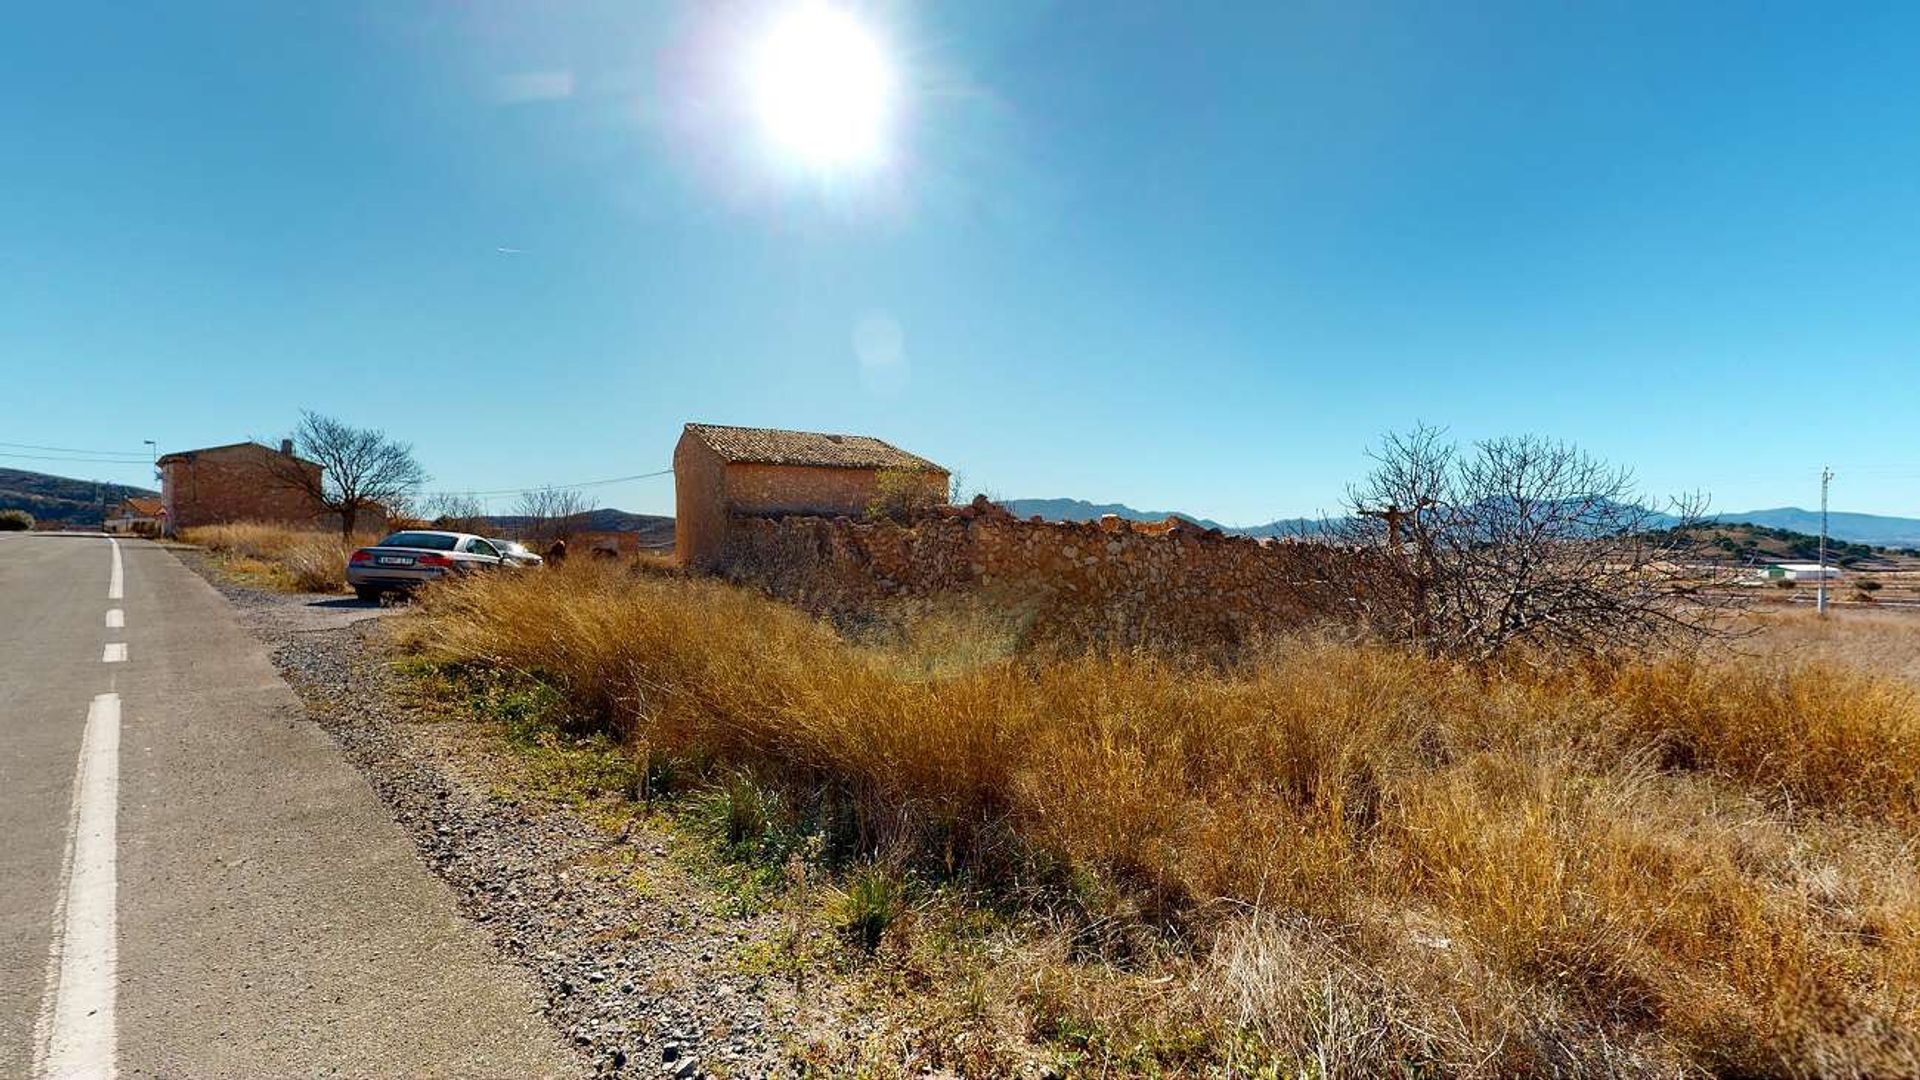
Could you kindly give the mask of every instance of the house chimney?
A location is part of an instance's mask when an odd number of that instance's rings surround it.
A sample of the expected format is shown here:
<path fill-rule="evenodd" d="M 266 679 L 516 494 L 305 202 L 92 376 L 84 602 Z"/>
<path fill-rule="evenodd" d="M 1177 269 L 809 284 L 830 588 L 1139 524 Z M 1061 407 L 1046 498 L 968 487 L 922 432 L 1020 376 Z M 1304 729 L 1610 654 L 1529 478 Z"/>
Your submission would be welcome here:
<path fill-rule="evenodd" d="M 290 457 L 293 456 L 293 440 L 289 438 L 282 438 L 280 445 L 280 454 Z"/>

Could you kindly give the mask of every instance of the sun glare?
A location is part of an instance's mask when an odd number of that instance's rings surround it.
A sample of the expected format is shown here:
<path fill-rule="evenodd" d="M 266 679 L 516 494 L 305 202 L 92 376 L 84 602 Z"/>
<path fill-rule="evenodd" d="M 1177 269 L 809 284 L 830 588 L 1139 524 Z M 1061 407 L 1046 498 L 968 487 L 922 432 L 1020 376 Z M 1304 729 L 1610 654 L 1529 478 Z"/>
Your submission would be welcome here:
<path fill-rule="evenodd" d="M 764 32 L 748 56 L 748 75 L 754 114 L 774 150 L 791 163 L 825 171 L 871 168 L 884 162 L 897 89 L 895 72 L 881 40 L 849 12 L 820 3 L 805 3 L 780 13 Z"/>

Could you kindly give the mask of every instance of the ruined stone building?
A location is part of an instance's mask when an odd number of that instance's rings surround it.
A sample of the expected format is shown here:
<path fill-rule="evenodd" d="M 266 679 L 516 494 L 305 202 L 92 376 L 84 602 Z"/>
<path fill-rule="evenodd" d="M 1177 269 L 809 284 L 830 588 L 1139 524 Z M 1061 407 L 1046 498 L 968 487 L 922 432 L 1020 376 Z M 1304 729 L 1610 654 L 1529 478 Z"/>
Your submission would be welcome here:
<path fill-rule="evenodd" d="M 937 464 L 873 437 L 688 423 L 676 447 L 673 461 L 676 486 L 676 548 L 683 566 L 709 568 L 716 566 L 727 543 L 730 522 L 735 516 L 756 517 L 790 514 L 860 517 L 885 493 L 905 485 L 924 501 L 945 503 L 950 473 Z"/>

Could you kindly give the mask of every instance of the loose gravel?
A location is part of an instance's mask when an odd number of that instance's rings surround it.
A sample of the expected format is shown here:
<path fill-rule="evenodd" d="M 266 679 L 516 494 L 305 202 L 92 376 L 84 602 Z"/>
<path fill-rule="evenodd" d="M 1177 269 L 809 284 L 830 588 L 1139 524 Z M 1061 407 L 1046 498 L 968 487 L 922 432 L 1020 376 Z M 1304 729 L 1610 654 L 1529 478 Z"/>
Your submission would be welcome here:
<path fill-rule="evenodd" d="M 273 661 L 307 707 L 310 719 L 329 732 L 412 836 L 424 861 L 455 890 L 463 913 L 487 928 L 504 957 L 531 970 L 546 995 L 546 1013 L 578 1050 L 584 1077 L 790 1076 L 796 1073 L 790 1054 L 807 1019 L 827 1006 L 797 999 L 790 983 L 742 973 L 741 958 L 776 932 L 769 918 L 729 913 L 714 887 L 693 878 L 670 854 L 673 838 L 641 822 L 613 832 L 567 809 L 533 809 L 494 792 L 487 751 L 464 725 L 432 721 L 406 706 L 383 646 L 380 609 L 354 601 L 268 592 L 235 583 L 195 550 L 174 552 L 231 601 L 241 621 L 269 646 Z"/>

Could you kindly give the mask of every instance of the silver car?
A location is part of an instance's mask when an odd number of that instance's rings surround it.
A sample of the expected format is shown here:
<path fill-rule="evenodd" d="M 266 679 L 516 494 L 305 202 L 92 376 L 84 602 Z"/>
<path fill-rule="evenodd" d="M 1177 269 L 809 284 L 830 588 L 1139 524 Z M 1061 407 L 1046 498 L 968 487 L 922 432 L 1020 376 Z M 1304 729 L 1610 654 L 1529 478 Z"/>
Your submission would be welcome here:
<path fill-rule="evenodd" d="M 494 569 L 512 565 L 489 540 L 474 534 L 428 530 L 412 530 L 393 533 L 374 546 L 357 549 L 349 558 L 346 573 L 347 583 L 361 600 L 377 600 L 386 592 L 405 591 L 452 574 Z"/>
<path fill-rule="evenodd" d="M 520 567 L 535 567 L 543 565 L 544 561 L 543 557 L 533 551 L 520 541 L 498 538 L 489 538 L 489 542 L 497 549 L 508 563 Z"/>

